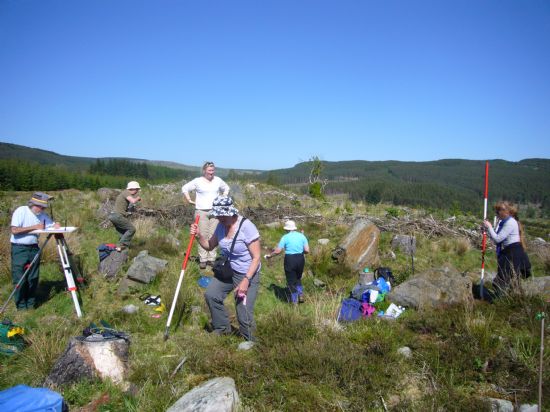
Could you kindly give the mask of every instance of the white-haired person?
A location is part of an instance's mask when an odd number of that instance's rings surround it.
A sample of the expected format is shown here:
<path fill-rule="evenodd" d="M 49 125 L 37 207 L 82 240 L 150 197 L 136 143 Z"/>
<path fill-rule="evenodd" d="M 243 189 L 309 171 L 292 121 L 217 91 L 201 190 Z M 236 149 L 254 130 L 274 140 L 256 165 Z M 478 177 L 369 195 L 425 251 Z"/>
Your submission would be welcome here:
<path fill-rule="evenodd" d="M 12 280 L 14 286 L 18 284 L 26 270 L 30 269 L 25 278 L 19 286 L 15 294 L 15 303 L 18 310 L 33 309 L 36 303 L 36 292 L 39 281 L 39 270 L 40 262 L 39 257 L 29 269 L 30 264 L 39 252 L 38 240 L 39 234 L 30 233 L 35 230 L 44 229 L 48 227 L 54 227 L 58 228 L 59 224 L 54 222 L 44 211 L 48 206 L 48 203 L 53 197 L 41 192 L 37 192 L 32 195 L 26 206 L 20 206 L 14 211 L 11 221 L 11 258 Z"/>
<path fill-rule="evenodd" d="M 128 218 L 135 209 L 136 204 L 141 201 L 141 197 L 138 194 L 141 188 L 137 181 L 131 181 L 127 184 L 127 188 L 120 193 L 116 198 L 114 208 L 108 217 L 111 222 L 119 233 L 120 237 L 116 250 L 119 252 L 129 247 L 136 230 L 136 228 Z"/>
<path fill-rule="evenodd" d="M 297 231 L 296 223 L 292 220 L 287 220 L 284 226 L 284 230 L 288 231 L 280 240 L 277 247 L 269 254 L 265 256 L 268 259 L 285 251 L 284 266 L 284 270 L 288 288 L 290 292 L 290 301 L 295 304 L 299 303 L 303 303 L 303 286 L 301 281 L 305 264 L 305 254 L 309 253 L 309 245 L 306 236 L 302 233 Z"/>
<path fill-rule="evenodd" d="M 218 195 L 228 196 L 230 188 L 223 180 L 215 175 L 215 166 L 213 162 L 205 162 L 202 168 L 203 175 L 194 179 L 183 185 L 182 192 L 188 203 L 195 205 L 195 217 L 199 215 L 199 227 L 202 234 L 209 238 L 213 233 L 218 223 L 214 216 L 209 215 L 213 205 L 214 200 Z M 199 245 L 198 249 L 199 257 L 199 265 L 200 269 L 205 269 L 207 265 L 212 266 L 216 258 L 216 249 L 207 251 Z M 195 200 L 192 200 L 188 192 L 195 191 Z"/>
<path fill-rule="evenodd" d="M 240 333 L 247 341 L 254 341 L 255 322 L 254 317 L 254 307 L 260 283 L 261 256 L 260 235 L 258 230 L 252 222 L 239 214 L 238 210 L 234 207 L 232 197 L 218 196 L 213 202 L 210 214 L 219 221 L 211 237 L 202 233 L 199 226 L 193 223 L 189 232 L 195 235 L 200 245 L 206 250 L 212 250 L 219 246 L 222 255 L 230 260 L 230 273 L 226 276 L 216 273 L 205 292 L 205 298 L 211 313 L 213 332 L 220 335 L 231 333 L 231 326 L 227 312 L 224 306 L 224 301 L 228 294 L 233 292 L 235 297 L 236 310 Z"/>

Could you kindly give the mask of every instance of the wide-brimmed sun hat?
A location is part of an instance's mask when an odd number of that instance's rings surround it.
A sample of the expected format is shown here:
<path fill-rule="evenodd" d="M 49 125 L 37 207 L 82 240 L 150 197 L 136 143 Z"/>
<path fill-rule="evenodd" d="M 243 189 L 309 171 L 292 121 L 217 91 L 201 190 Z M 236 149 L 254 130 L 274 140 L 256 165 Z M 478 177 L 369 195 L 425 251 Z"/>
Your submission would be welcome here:
<path fill-rule="evenodd" d="M 228 216 L 234 216 L 238 214 L 238 210 L 233 205 L 233 199 L 228 196 L 219 196 L 214 199 L 213 204 L 212 210 L 211 210 L 209 215 L 213 217 Z"/>
<path fill-rule="evenodd" d="M 288 220 L 285 222 L 284 229 L 285 230 L 290 231 L 294 230 L 298 230 L 297 229 L 296 223 L 292 220 Z"/>
<path fill-rule="evenodd" d="M 41 192 L 35 192 L 32 196 L 28 203 L 29 207 L 31 205 L 35 205 L 44 207 L 48 207 L 48 201 L 52 199 L 54 197 Z"/>
<path fill-rule="evenodd" d="M 130 181 L 127 185 L 127 190 L 136 189 L 141 189 L 139 183 L 136 181 Z"/>

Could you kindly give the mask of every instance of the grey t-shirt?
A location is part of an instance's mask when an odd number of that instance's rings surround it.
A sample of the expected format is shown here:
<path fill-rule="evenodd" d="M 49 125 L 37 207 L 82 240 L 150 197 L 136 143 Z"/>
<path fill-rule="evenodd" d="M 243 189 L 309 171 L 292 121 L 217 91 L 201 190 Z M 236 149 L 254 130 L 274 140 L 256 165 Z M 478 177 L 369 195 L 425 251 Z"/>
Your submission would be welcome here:
<path fill-rule="evenodd" d="M 259 232 L 254 224 L 250 220 L 246 219 L 243 223 L 237 237 L 233 251 L 231 255 L 231 266 L 235 272 L 246 273 L 252 261 L 252 257 L 248 249 L 248 245 L 254 241 L 260 238 Z M 221 252 L 224 256 L 228 256 L 232 244 L 233 238 L 229 239 L 225 238 L 226 232 L 224 224 L 218 224 L 215 231 Z M 241 215 L 237 222 L 237 227 L 243 218 Z M 261 266 L 260 264 L 258 271 L 260 270 Z"/>

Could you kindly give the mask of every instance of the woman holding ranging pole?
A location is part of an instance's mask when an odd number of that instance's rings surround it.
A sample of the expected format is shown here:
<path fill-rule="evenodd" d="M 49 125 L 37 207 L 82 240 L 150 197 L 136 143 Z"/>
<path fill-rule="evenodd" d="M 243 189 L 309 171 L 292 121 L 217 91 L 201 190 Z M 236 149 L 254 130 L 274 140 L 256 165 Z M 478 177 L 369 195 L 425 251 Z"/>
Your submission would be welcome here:
<path fill-rule="evenodd" d="M 261 254 L 260 235 L 255 225 L 249 220 L 239 215 L 238 211 L 234 206 L 231 197 L 219 196 L 214 199 L 210 215 L 217 219 L 218 223 L 211 237 L 205 236 L 197 224 L 191 224 L 190 234 L 195 236 L 200 245 L 207 251 L 212 250 L 219 246 L 222 255 L 230 260 L 231 272 L 227 278 L 215 272 L 215 276 L 209 284 L 205 293 L 205 298 L 210 310 L 212 319 L 213 333 L 220 335 L 231 333 L 231 327 L 228 315 L 224 306 L 224 301 L 228 294 L 233 291 L 235 295 L 236 310 L 240 333 L 247 341 L 254 341 L 255 324 L 253 315 L 255 302 L 260 282 Z"/>
<path fill-rule="evenodd" d="M 487 220 L 483 222 L 488 231 L 489 235 L 496 245 L 497 261 L 498 267 L 497 274 L 493 282 L 494 289 L 497 296 L 501 295 L 509 287 L 513 278 L 517 282 L 519 276 L 528 277 L 531 275 L 531 265 L 528 257 L 524 249 L 523 229 L 519 221 L 517 214 L 518 210 L 516 206 L 506 201 L 500 201 L 493 207 L 499 220 L 496 232 L 493 228 L 491 223 Z"/>
<path fill-rule="evenodd" d="M 296 223 L 292 220 L 288 220 L 283 227 L 288 233 L 282 236 L 277 247 L 273 249 L 272 253 L 264 256 L 268 259 L 280 253 L 285 250 L 284 268 L 287 284 L 290 291 L 290 299 L 293 304 L 303 303 L 303 287 L 301 281 L 305 264 L 305 259 L 304 254 L 309 253 L 309 248 L 308 241 L 304 234 L 297 231 Z"/>

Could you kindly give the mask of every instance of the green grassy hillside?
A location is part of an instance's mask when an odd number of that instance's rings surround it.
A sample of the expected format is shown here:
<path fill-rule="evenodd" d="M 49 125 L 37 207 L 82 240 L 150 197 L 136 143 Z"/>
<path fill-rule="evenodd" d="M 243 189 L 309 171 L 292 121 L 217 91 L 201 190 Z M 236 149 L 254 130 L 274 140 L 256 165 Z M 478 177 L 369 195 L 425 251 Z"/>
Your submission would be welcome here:
<path fill-rule="evenodd" d="M 476 212 L 482 209 L 483 201 L 485 162 L 455 159 L 447 159 L 427 162 L 409 162 L 387 161 L 374 162 L 362 161 L 322 162 L 323 168 L 322 177 L 327 180 L 326 193 L 346 193 L 354 200 L 362 200 L 374 203 L 381 202 L 423 207 L 471 212 Z M 517 162 L 498 160 L 490 160 L 489 179 L 490 183 L 489 196 L 490 203 L 504 199 L 511 200 L 540 210 L 546 215 L 550 214 L 550 159 L 528 159 Z M 288 169 L 275 170 L 262 174 L 265 180 L 274 178 L 281 184 L 307 183 L 312 163 L 305 162 Z"/>
<path fill-rule="evenodd" d="M 59 388 L 72 410 L 92 404 L 100 411 L 164 411 L 181 396 L 202 382 L 218 376 L 234 377 L 245 411 L 419 411 L 434 410 L 467 411 L 490 410 L 486 397 L 504 398 L 519 403 L 536 403 L 537 395 L 540 324 L 534 314 L 549 309 L 546 301 L 513 294 L 492 304 L 478 301 L 471 305 L 421 312 L 409 309 L 394 322 L 376 318 L 341 326 L 336 321 L 339 304 L 355 284 L 358 275 L 330 260 L 331 252 L 348 232 L 352 216 L 368 216 L 384 225 L 400 217 L 414 221 L 428 216 L 424 211 L 331 198 L 319 201 L 262 185 L 239 187 L 236 182 L 229 182 L 239 196 L 237 205 L 259 228 L 264 251 L 274 247 L 284 232 L 267 224 L 284 216 L 294 216 L 309 239 L 312 253 L 308 255 L 304 280 L 306 303 L 293 307 L 280 298 L 285 284 L 282 258 L 264 261 L 256 310 L 258 344 L 248 352 L 237 351 L 241 339 L 236 336 L 215 337 L 207 332 L 209 317 L 198 278 L 210 274 L 191 260 L 187 268 L 169 340 L 162 340 L 168 312 L 155 319 L 153 310 L 138 299 L 142 292 L 161 295 L 168 310 L 180 272 L 184 252 L 188 242 L 192 210 L 183 209 L 178 184 L 169 189 L 145 188 L 142 192 L 144 214 L 135 216 L 137 232 L 130 250 L 131 259 L 142 250 L 168 261 L 168 266 L 150 286 L 121 296 L 117 294 L 118 281 L 108 281 L 97 272 L 98 258 L 96 248 L 100 243 L 117 241 L 118 235 L 98 212 L 104 204 L 96 192 L 71 190 L 56 192 L 55 213 L 80 229 L 67 237 L 71 250 L 80 258 L 89 284 L 81 291 L 83 319 L 76 318 L 70 296 L 63 291 L 64 282 L 52 244 L 46 250 L 41 268 L 40 305 L 35 311 L 16 312 L 12 301 L 5 315 L 26 328 L 27 339 L 32 343 L 19 355 L 0 358 L 0 390 L 20 383 L 40 387 L 58 357 L 62 354 L 70 338 L 81 334 L 85 327 L 102 319 L 131 336 L 128 380 L 136 387 L 131 394 L 111 383 L 94 380 Z M 462 237 L 431 235 L 418 230 L 415 273 L 449 264 L 474 278 L 479 276 L 480 251 L 475 244 Z M 11 290 L 8 231 L 11 212 L 29 199 L 29 192 L 3 192 L 0 198 L 0 296 L 4 302 Z M 411 276 L 410 257 L 399 253 L 392 259 L 389 246 L 394 232 L 387 230 L 382 232 L 379 247 L 383 265 L 391 267 L 400 283 Z M 530 251 L 536 276 L 550 275 L 550 257 Z M 478 220 L 462 216 L 453 224 L 471 229 L 479 226 Z M 550 356 L 544 354 L 544 389 L 550 385 Z M 129 316 L 120 309 L 129 303 L 139 307 L 138 313 Z M 487 256 L 487 272 L 495 271 L 495 256 L 491 250 Z M 396 352 L 405 345 L 412 349 L 412 358 L 405 358 Z M 184 356 L 187 360 L 180 371 L 171 375 Z M 228 297 L 227 306 L 235 323 L 232 299 Z M 550 397 L 544 396 L 543 410 L 550 408 Z M 330 239 L 327 246 L 316 242 L 320 238 Z M 325 287 L 315 286 L 314 279 L 324 281 Z"/>

